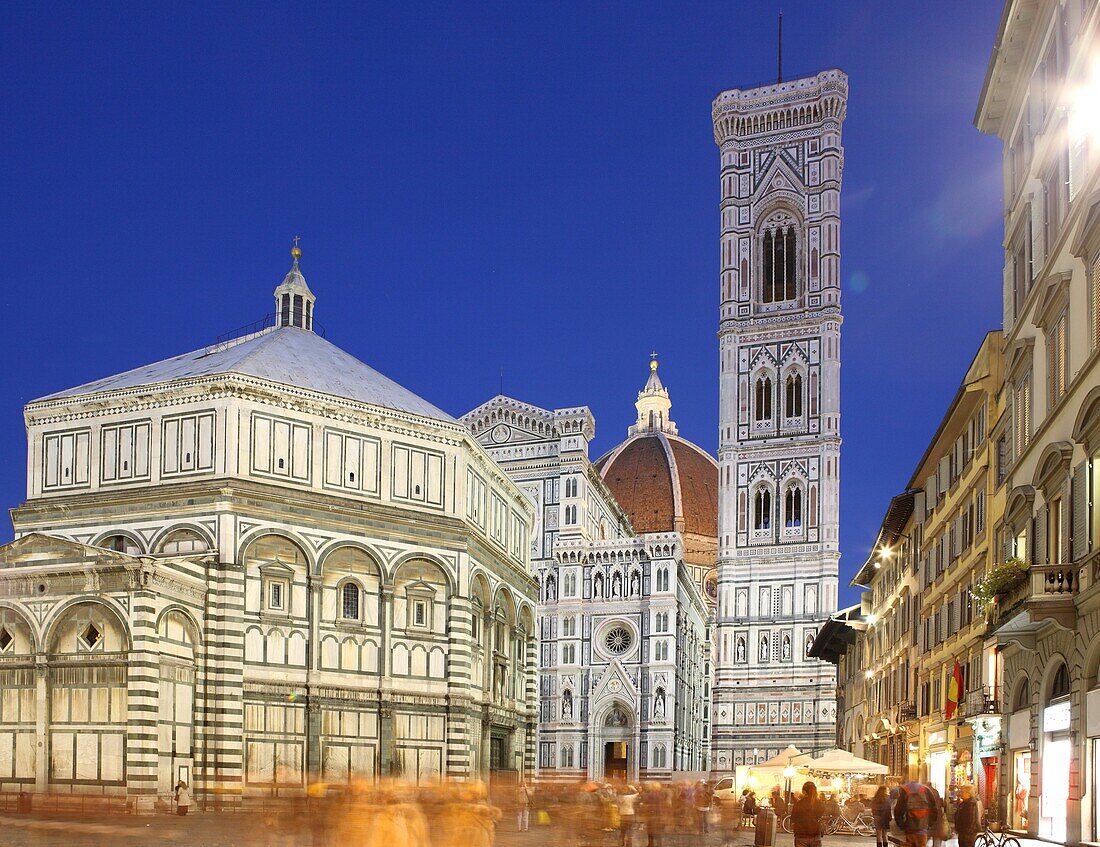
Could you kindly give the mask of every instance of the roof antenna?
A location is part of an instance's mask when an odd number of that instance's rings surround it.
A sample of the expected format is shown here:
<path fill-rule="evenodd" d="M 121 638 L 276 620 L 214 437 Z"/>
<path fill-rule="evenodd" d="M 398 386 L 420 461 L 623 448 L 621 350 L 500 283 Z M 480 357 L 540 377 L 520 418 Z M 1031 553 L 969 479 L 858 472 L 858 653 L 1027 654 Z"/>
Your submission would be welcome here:
<path fill-rule="evenodd" d="M 783 82 L 782 59 L 782 47 L 783 15 L 781 8 L 778 17 L 777 70 L 777 84 Z"/>

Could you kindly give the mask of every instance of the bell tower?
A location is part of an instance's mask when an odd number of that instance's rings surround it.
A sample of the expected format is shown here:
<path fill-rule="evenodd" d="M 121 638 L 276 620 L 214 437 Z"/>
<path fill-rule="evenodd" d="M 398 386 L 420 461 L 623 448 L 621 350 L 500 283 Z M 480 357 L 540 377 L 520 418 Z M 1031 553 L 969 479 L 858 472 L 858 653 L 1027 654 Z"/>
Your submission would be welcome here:
<path fill-rule="evenodd" d="M 836 713 L 834 668 L 806 655 L 819 627 L 836 610 L 839 554 L 840 334 L 839 212 L 843 157 L 840 134 L 846 111 L 847 76 L 833 68 L 812 76 L 760 87 L 722 91 L 712 105 L 714 136 L 720 152 L 720 384 L 718 605 L 716 623 L 716 673 L 712 720 L 712 764 L 721 771 L 768 758 L 789 741 L 805 751 L 833 746 Z"/>

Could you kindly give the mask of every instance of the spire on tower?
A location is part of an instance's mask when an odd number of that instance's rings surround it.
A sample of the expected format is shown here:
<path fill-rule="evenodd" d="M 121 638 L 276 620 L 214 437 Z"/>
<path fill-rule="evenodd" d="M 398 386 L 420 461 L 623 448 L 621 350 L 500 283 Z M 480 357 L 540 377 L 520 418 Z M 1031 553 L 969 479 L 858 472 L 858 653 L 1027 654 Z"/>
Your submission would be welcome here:
<path fill-rule="evenodd" d="M 777 50 L 777 83 L 783 83 L 782 58 L 782 34 L 783 14 L 780 8 L 778 15 L 778 27 Z"/>
<path fill-rule="evenodd" d="M 281 327 L 292 326 L 312 331 L 313 327 L 313 312 L 316 298 L 308 286 L 298 264 L 303 252 L 299 246 L 300 236 L 296 236 L 292 239 L 294 243 L 290 252 L 292 259 L 292 267 L 274 293 L 276 304 L 276 326 Z"/>

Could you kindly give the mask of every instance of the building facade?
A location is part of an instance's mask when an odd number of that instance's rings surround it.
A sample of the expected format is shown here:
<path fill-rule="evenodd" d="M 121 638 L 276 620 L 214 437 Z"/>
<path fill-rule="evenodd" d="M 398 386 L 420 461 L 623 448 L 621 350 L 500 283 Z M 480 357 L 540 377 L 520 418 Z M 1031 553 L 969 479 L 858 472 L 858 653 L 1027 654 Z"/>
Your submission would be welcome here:
<path fill-rule="evenodd" d="M 531 505 L 461 423 L 323 339 L 313 328 L 314 297 L 299 269 L 296 248 L 293 267 L 277 290 L 273 327 L 33 401 L 25 409 L 28 445 L 27 501 L 12 511 L 16 540 L 0 549 L 0 674 L 5 692 L 0 720 L 0 784 L 5 789 L 124 794 L 141 810 L 169 797 L 177 780 L 188 781 L 200 804 L 300 793 L 313 781 L 336 783 L 400 773 L 412 779 L 532 770 L 535 757 L 537 584 L 530 570 Z"/>
<path fill-rule="evenodd" d="M 841 130 L 846 111 L 847 77 L 837 69 L 812 76 L 751 89 L 722 91 L 712 104 L 713 127 L 721 158 L 721 250 L 718 606 L 716 620 L 717 664 L 712 724 L 714 766 L 720 770 L 767 759 L 790 742 L 807 751 L 829 746 L 835 735 L 835 667 L 808 655 L 818 629 L 836 609 L 839 553 L 840 341 L 839 211 L 843 161 Z"/>
<path fill-rule="evenodd" d="M 1100 442 L 1100 138 L 1096 120 L 1100 89 L 1100 3 L 1093 0 L 1006 2 L 975 118 L 977 128 L 1002 139 L 1005 228 L 1003 292 L 1006 423 L 998 444 L 1005 472 L 1005 515 L 995 528 L 1000 560 L 1017 559 L 1028 569 L 1015 586 L 1004 591 L 990 613 L 991 641 L 1002 653 L 1006 748 L 1000 773 L 1009 821 L 1017 828 L 1053 841 L 1091 841 L 1100 837 L 1100 638 L 1100 597 L 1096 508 Z"/>
<path fill-rule="evenodd" d="M 987 623 L 982 604 L 972 593 L 1000 559 L 994 530 L 1003 513 L 1004 491 L 998 476 L 998 435 L 1002 429 L 1003 335 L 997 330 L 987 334 L 910 480 L 909 489 L 917 492 L 910 550 L 915 551 L 918 605 L 916 612 L 917 642 L 920 653 L 915 690 L 919 729 L 920 778 L 932 783 L 944 796 L 961 784 L 974 784 L 985 807 L 996 808 L 1000 762 L 999 651 L 986 643 Z M 950 685 L 957 664 L 962 682 L 958 700 L 948 707 Z"/>
<path fill-rule="evenodd" d="M 665 779 L 677 772 L 706 769 L 708 669 L 707 606 L 702 594 L 704 566 L 687 562 L 684 529 L 706 527 L 689 507 L 687 514 L 672 507 L 645 525 L 652 531 L 638 533 L 588 452 L 596 423 L 587 407 L 547 410 L 500 395 L 462 417 L 475 437 L 535 506 L 535 529 L 531 538 L 532 563 L 540 588 L 538 611 L 539 663 L 539 773 L 549 779 Z M 639 395 L 639 424 L 630 430 L 633 437 L 675 434 L 666 405 L 651 417 L 652 383 L 657 380 L 654 361 L 648 390 Z M 635 504 L 649 511 L 664 512 L 660 498 L 641 497 Z M 714 477 L 714 460 L 692 445 L 709 469 Z M 672 474 L 679 484 L 690 480 Z"/>

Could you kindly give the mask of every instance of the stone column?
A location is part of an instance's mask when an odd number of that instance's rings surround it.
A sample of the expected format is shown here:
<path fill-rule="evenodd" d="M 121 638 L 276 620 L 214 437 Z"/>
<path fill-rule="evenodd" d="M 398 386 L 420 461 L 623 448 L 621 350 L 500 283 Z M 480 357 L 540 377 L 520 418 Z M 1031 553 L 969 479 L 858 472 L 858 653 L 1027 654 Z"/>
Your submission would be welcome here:
<path fill-rule="evenodd" d="M 319 637 L 319 623 L 321 612 L 321 587 L 316 576 L 308 575 L 307 580 L 307 622 L 308 626 L 307 645 L 307 665 L 306 684 L 307 692 L 306 715 L 306 777 L 307 785 L 321 779 L 322 761 L 321 739 L 322 731 L 322 714 L 315 687 L 315 679 L 320 658 Z"/>
<path fill-rule="evenodd" d="M 379 712 L 379 758 L 380 772 L 382 776 L 389 776 L 393 770 L 392 764 L 395 754 L 393 732 L 393 716 L 388 704 L 380 703 Z"/>
<path fill-rule="evenodd" d="M 390 673 L 392 666 L 393 617 L 394 594 L 392 585 L 383 585 L 380 592 L 379 625 L 380 623 L 379 673 L 378 734 L 378 767 L 380 775 L 387 776 L 391 774 L 394 754 L 393 721 L 391 706 L 391 684 Z"/>
<path fill-rule="evenodd" d="M 35 657 L 36 707 L 35 771 L 35 791 L 43 794 L 48 788 L 48 720 L 47 677 L 49 670 L 47 654 L 39 653 Z"/>
<path fill-rule="evenodd" d="M 130 597 L 131 605 L 130 623 L 132 644 L 128 659 L 127 693 L 128 723 L 125 753 L 126 773 L 126 793 L 136 813 L 149 813 L 153 811 L 158 789 L 158 767 L 159 655 L 156 627 L 156 596 L 152 586 L 153 566 L 143 563 L 140 569 L 132 574 L 134 582 Z"/>
<path fill-rule="evenodd" d="M 201 801 L 204 809 L 217 809 L 227 805 L 239 805 L 243 786 L 244 768 L 243 682 L 244 650 L 243 624 L 245 579 L 243 566 L 224 559 L 208 564 L 203 661 L 200 673 L 203 680 L 202 697 L 196 704 L 196 747 L 194 781 L 203 794 Z"/>

